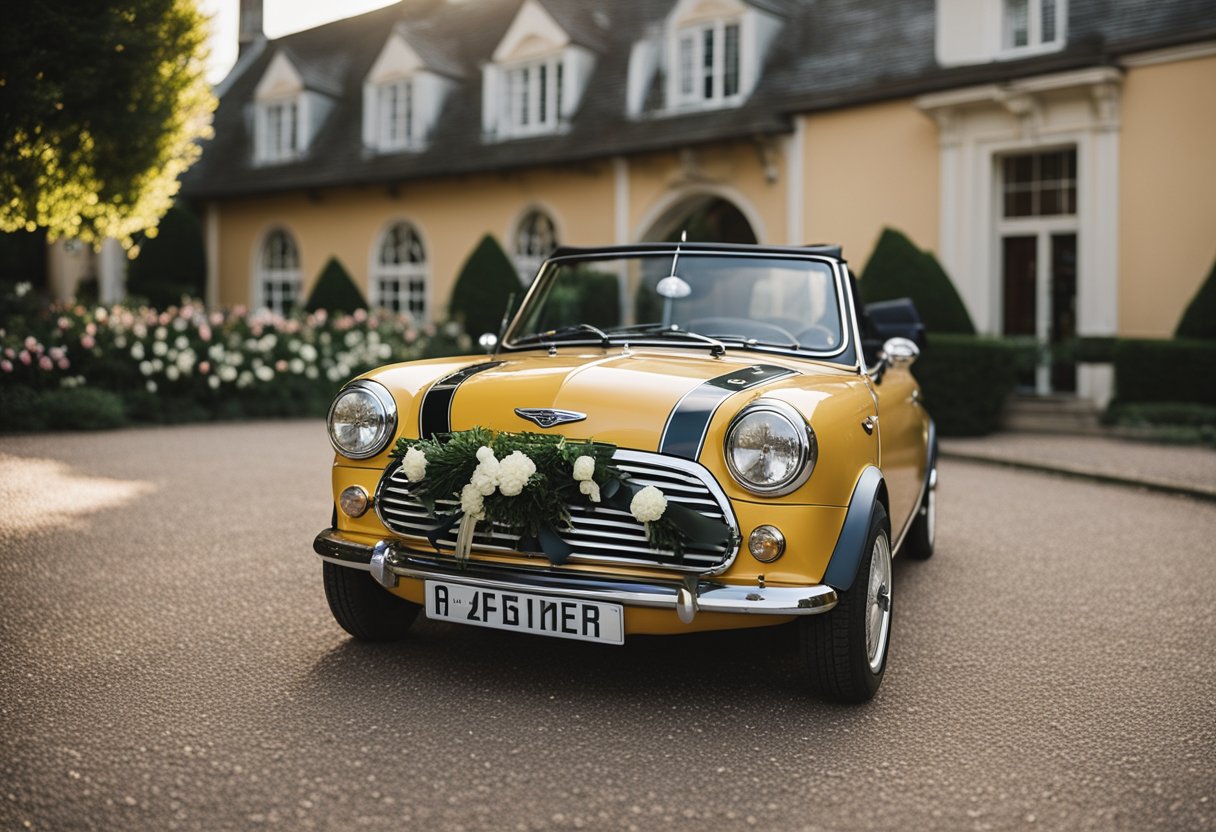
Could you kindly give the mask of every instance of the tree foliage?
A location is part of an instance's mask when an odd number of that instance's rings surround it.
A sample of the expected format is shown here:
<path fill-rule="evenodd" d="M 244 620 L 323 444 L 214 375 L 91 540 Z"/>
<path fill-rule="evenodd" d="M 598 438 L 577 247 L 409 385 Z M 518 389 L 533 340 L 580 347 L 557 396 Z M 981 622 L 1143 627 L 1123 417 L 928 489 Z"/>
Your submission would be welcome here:
<path fill-rule="evenodd" d="M 156 228 L 156 236 L 138 240 L 139 254 L 130 264 L 127 275 L 127 293 L 147 301 L 153 308 L 163 308 L 181 303 L 183 297 L 196 298 L 204 296 L 206 289 L 206 258 L 201 227 L 197 217 L 180 203 L 170 208 L 160 220 Z"/>
<path fill-rule="evenodd" d="M 974 334 L 975 328 L 966 307 L 949 277 L 932 253 L 920 250 L 903 233 L 886 227 L 863 271 L 860 287 L 866 303 L 908 297 L 913 300 L 928 332 Z"/>
<path fill-rule="evenodd" d="M 486 234 L 464 264 L 453 289 L 449 305 L 449 315 L 454 320 L 460 321 L 469 336 L 475 338 L 486 332 L 497 332 L 509 297 L 514 294 L 518 300 L 523 291 L 514 267 L 499 243 L 492 235 Z"/>
<path fill-rule="evenodd" d="M 198 140 L 210 133 L 209 116 L 216 103 L 203 74 L 208 23 L 193 0 L 41 0 L 8 5 L 0 31 L 0 231 L 47 229 L 49 238 L 70 237 L 93 243 L 110 236 L 130 245 L 134 234 L 154 226 L 172 204 L 180 176 L 199 156 Z"/>

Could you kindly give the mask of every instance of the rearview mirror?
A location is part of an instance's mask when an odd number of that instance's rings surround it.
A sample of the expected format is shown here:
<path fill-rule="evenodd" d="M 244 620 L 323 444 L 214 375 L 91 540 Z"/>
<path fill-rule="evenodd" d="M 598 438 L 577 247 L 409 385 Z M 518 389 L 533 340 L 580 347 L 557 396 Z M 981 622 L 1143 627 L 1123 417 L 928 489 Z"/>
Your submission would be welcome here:
<path fill-rule="evenodd" d="M 479 346 L 488 354 L 492 354 L 498 343 L 498 338 L 494 333 L 486 332 L 481 335 L 478 340 Z"/>
<path fill-rule="evenodd" d="M 897 368 L 906 368 L 911 366 L 919 355 L 920 350 L 916 343 L 905 337 L 893 337 L 884 342 L 880 358 L 891 366 Z"/>

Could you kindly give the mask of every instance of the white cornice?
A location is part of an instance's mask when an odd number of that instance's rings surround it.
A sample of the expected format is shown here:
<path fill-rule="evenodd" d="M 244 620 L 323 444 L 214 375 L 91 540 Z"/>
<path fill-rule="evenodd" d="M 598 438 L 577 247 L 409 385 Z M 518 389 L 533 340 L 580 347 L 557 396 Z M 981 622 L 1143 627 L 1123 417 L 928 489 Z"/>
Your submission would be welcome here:
<path fill-rule="evenodd" d="M 1216 56 L 1216 41 L 1207 41 L 1187 45 L 1138 53 L 1124 56 L 1119 59 L 1121 64 L 1127 67 L 1140 67 Z"/>

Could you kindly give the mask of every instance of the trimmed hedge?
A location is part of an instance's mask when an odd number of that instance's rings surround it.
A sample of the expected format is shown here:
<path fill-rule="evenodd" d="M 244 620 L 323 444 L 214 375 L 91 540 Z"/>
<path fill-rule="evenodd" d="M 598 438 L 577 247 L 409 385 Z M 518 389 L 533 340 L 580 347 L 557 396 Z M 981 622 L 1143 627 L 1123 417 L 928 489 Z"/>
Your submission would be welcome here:
<path fill-rule="evenodd" d="M 519 299 L 524 291 L 515 268 L 498 242 L 492 235 L 486 233 L 463 266 L 453 289 L 449 305 L 449 314 L 452 320 L 460 322 L 468 336 L 474 339 L 487 332 L 497 333 L 509 298 L 513 294 Z"/>
<path fill-rule="evenodd" d="M 335 314 L 348 313 L 367 308 L 367 302 L 347 271 L 337 258 L 331 256 L 325 265 L 308 299 L 306 310 L 311 313 L 323 309 Z"/>
<path fill-rule="evenodd" d="M 138 256 L 128 265 L 127 290 L 132 297 L 142 298 L 152 307 L 162 308 L 180 303 L 183 297 L 202 297 L 206 288 L 206 258 L 201 227 L 195 215 L 180 205 L 173 205 L 158 223 L 155 236 L 140 240 Z"/>
<path fill-rule="evenodd" d="M 1121 339 L 1115 342 L 1113 353 L 1116 399 L 1119 403 L 1138 402 L 1189 402 L 1201 404 L 1216 404 L 1216 341 L 1184 340 Z"/>
<path fill-rule="evenodd" d="M 1214 263 L 1210 273 L 1188 305 L 1176 329 L 1175 336 L 1181 339 L 1216 339 L 1216 263 Z"/>
<path fill-rule="evenodd" d="M 83 387 L 48 390 L 37 390 L 21 384 L 5 388 L 0 401 L 0 429 L 17 431 L 62 430 L 98 430 L 116 428 L 127 424 L 123 401 L 121 397 L 111 392 Z"/>
<path fill-rule="evenodd" d="M 933 255 L 916 247 L 903 233 L 885 227 L 864 269 L 859 286 L 866 303 L 903 298 L 912 298 L 928 333 L 955 333 L 975 335 L 975 327 L 964 304 L 949 277 Z"/>
<path fill-rule="evenodd" d="M 998 429 L 1006 400 L 1016 384 L 1018 362 L 1023 348 L 1009 340 L 956 334 L 929 333 L 926 347 L 912 369 L 922 388 L 926 408 L 935 420 L 939 434 L 945 436 L 976 436 L 988 434 Z"/>

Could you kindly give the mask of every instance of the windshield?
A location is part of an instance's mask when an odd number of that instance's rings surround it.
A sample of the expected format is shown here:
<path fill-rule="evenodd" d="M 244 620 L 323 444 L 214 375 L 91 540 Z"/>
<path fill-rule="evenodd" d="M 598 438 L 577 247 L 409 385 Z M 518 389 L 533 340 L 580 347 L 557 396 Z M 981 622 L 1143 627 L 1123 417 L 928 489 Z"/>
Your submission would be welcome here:
<path fill-rule="evenodd" d="M 507 340 L 512 345 L 563 340 L 640 340 L 683 333 L 694 334 L 723 342 L 727 346 L 763 346 L 802 350 L 821 355 L 834 355 L 843 347 L 843 323 L 835 274 L 828 262 L 792 257 L 679 252 L 593 259 L 562 258 L 547 264 Z"/>

